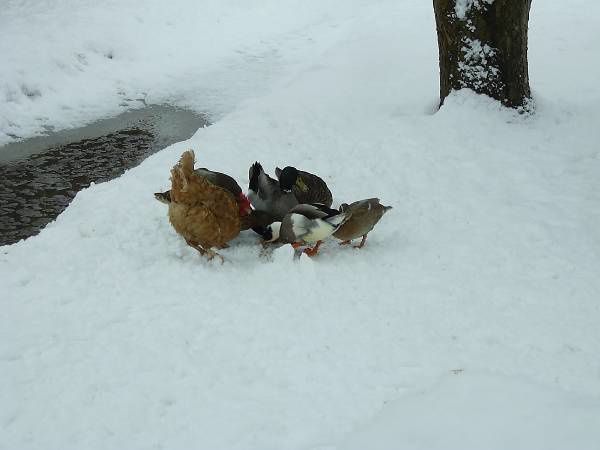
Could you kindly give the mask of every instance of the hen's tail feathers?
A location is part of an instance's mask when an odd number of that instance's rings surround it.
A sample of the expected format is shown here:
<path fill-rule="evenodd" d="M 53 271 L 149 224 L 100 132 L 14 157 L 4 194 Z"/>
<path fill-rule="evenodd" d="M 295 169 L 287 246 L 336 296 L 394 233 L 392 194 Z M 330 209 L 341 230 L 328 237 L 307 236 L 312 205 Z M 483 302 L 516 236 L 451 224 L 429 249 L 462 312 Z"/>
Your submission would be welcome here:
<path fill-rule="evenodd" d="M 393 208 L 392 206 L 384 206 L 384 213 L 387 212 Z"/>
<path fill-rule="evenodd" d="M 258 192 L 259 178 L 260 174 L 263 172 L 263 168 L 259 162 L 255 162 L 249 169 L 249 189 L 255 192 Z"/>
<path fill-rule="evenodd" d="M 194 171 L 195 155 L 193 150 L 186 150 L 182 155 L 178 164 L 181 169 L 180 169 L 186 178 L 189 178 Z"/>
<path fill-rule="evenodd" d="M 194 164 L 195 156 L 193 150 L 188 150 L 183 153 L 178 163 L 172 168 L 171 173 L 172 192 L 176 198 L 178 193 L 185 191 L 190 179 L 194 173 Z"/>

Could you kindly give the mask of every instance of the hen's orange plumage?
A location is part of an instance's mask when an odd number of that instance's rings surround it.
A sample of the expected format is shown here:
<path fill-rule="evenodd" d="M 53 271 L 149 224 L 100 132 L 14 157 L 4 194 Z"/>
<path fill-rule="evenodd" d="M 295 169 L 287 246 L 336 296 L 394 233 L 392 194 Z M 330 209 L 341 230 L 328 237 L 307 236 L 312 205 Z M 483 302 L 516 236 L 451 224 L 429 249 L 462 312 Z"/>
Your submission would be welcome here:
<path fill-rule="evenodd" d="M 204 178 L 194 173 L 194 153 L 191 149 L 182 154 L 180 160 L 171 171 L 171 201 L 169 205 L 169 219 L 177 233 L 181 235 L 189 245 L 212 258 L 217 254 L 211 250 L 212 247 L 221 248 L 225 247 L 227 243 L 239 234 L 241 225 L 240 220 L 238 203 L 230 192 L 213 184 Z"/>

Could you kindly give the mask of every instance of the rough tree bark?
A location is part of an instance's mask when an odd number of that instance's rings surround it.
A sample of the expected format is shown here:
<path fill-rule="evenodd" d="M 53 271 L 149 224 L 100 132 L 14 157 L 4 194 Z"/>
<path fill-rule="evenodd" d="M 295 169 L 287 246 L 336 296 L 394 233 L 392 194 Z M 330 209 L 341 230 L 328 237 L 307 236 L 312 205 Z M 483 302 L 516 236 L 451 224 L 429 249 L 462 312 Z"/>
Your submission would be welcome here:
<path fill-rule="evenodd" d="M 527 57 L 527 39 L 528 23 L 531 0 L 433 0 L 438 38 L 440 74 L 440 107 L 451 91 L 463 88 L 468 88 L 501 101 L 504 105 L 515 108 L 525 107 L 529 104 L 530 94 Z"/>

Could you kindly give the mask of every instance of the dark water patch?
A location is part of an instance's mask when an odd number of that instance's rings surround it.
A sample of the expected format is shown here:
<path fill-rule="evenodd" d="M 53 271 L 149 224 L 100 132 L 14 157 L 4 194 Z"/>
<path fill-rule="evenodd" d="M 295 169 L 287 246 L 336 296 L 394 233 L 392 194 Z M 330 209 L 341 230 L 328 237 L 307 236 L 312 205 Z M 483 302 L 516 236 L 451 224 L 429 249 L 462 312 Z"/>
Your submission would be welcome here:
<path fill-rule="evenodd" d="M 136 166 L 153 153 L 175 142 L 187 139 L 199 128 L 208 124 L 205 117 L 190 111 L 166 106 L 150 106 L 141 110 L 130 111 L 114 118 L 104 120 L 79 129 L 53 133 L 48 136 L 34 138 L 0 147 L 0 245 L 10 244 L 36 234 L 66 208 L 79 190 L 89 186 L 91 182 L 102 182 L 118 177 L 126 170 Z"/>

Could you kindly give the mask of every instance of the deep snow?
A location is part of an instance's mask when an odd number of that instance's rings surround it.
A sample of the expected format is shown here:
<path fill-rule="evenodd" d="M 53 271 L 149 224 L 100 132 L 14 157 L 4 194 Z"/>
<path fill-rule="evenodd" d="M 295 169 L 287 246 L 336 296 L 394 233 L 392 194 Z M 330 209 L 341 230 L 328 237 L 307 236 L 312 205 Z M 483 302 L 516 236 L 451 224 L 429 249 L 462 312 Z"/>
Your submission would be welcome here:
<path fill-rule="evenodd" d="M 68 209 L 37 237 L 0 249 L 1 320 L 0 325 L 0 449 L 90 448 L 317 449 L 395 448 L 598 448 L 600 437 L 600 280 L 600 220 L 599 80 L 597 18 L 600 6 L 590 0 L 578 0 L 575 6 L 533 4 L 530 35 L 530 74 L 536 101 L 536 116 L 522 117 L 470 92 L 456 93 L 437 114 L 437 52 L 431 3 L 415 1 L 345 2 L 271 4 L 264 21 L 253 21 L 263 9 L 240 2 L 211 3 L 210 14 L 235 18 L 232 38 L 206 47 L 218 79 L 194 75 L 201 65 L 183 63 L 184 56 L 156 63 L 142 38 L 136 48 L 140 69 L 115 61 L 131 86 L 156 86 L 168 99 L 186 95 L 207 80 L 218 86 L 211 108 L 223 98 L 220 120 L 188 141 L 171 146 L 115 180 L 82 190 Z M 287 163 L 318 173 L 329 183 L 337 204 L 377 195 L 395 208 L 384 217 L 361 251 L 328 243 L 319 257 L 294 263 L 288 247 L 260 259 L 256 236 L 244 234 L 222 253 L 230 261 L 224 265 L 204 261 L 171 230 L 164 207 L 151 194 L 168 186 L 169 168 L 186 148 L 195 149 L 199 164 L 227 172 L 247 184 L 247 167 L 258 158 L 268 170 Z M 105 99 L 97 114 L 110 112 L 116 80 L 85 70 L 78 78 L 90 91 L 72 104 L 84 111 L 96 97 Z M 26 111 L 48 108 L 48 120 L 59 126 L 76 120 L 42 94 L 41 103 L 7 115 L 25 135 L 40 128 Z M 250 36 L 258 49 L 265 41 L 280 56 L 276 68 L 238 59 L 231 68 L 225 63 Z M 35 35 L 50 34 L 63 55 L 82 41 L 34 19 L 19 21 Z M 105 8 L 91 9 L 89 28 L 100 42 L 119 41 L 95 23 L 122 6 L 107 2 Z M 180 26 L 176 36 L 197 42 L 208 39 L 215 28 Z M 55 12 L 75 27 L 82 17 L 64 1 Z M 47 80 L 61 102 L 70 85 L 59 77 Z M 32 73 L 33 62 L 12 49 L 11 57 Z M 189 26 L 194 20 L 172 9 L 169 17 Z M 169 48 L 160 29 L 150 42 Z M 167 73 L 174 60 L 181 62 L 173 79 Z M 249 68 L 248 80 L 228 86 Z M 141 17 L 163 17 L 150 7 Z"/>

